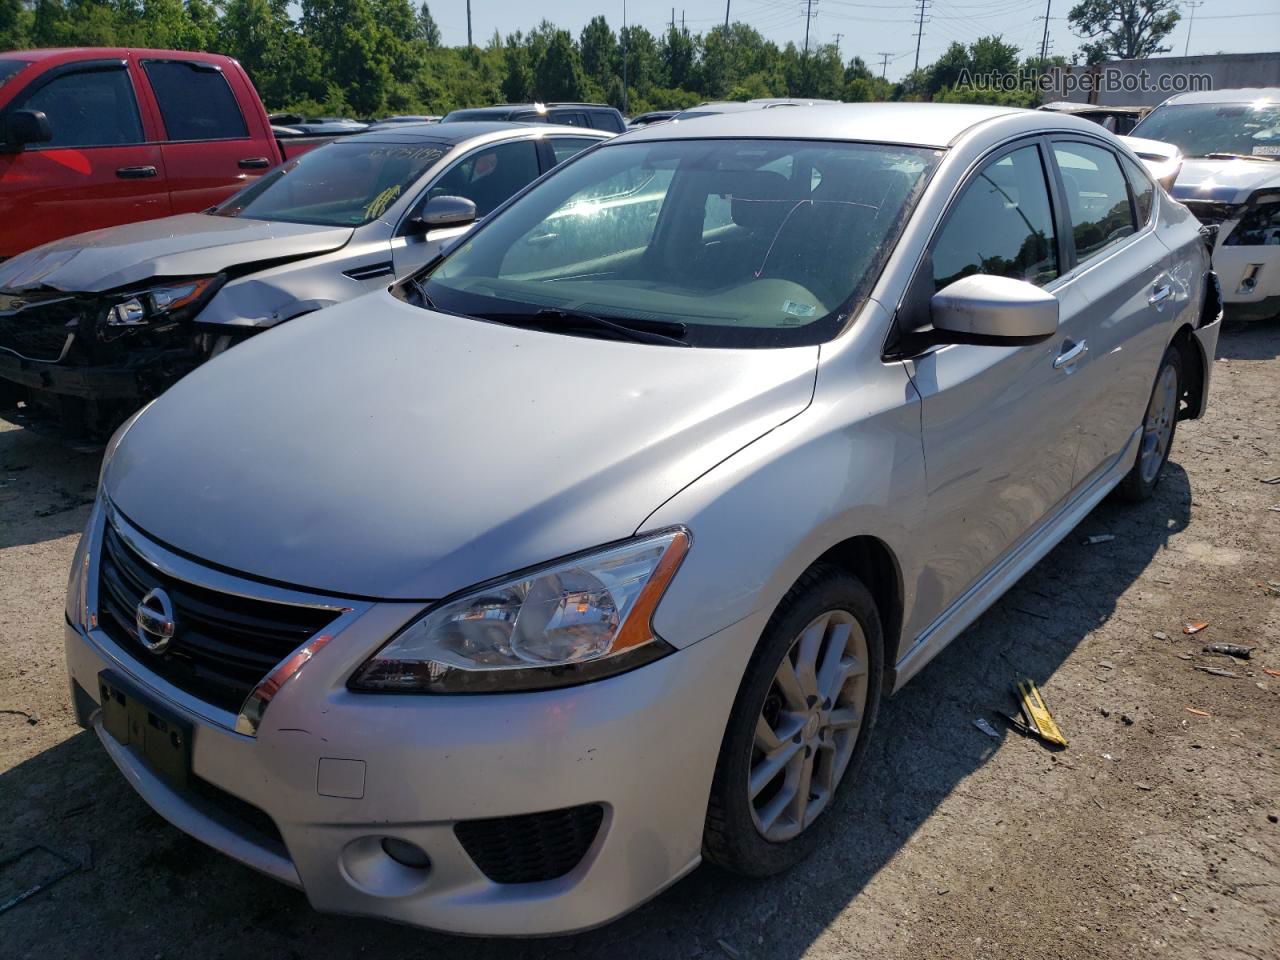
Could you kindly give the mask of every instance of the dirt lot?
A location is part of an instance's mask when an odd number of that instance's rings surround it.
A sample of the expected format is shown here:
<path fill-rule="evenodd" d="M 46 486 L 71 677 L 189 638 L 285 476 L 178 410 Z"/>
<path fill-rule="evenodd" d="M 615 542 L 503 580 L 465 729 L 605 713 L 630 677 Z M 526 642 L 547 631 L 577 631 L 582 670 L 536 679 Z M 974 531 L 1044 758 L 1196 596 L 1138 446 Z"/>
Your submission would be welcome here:
<path fill-rule="evenodd" d="M 97 462 L 0 422 L 0 859 L 40 842 L 84 867 L 0 915 L 0 957 L 279 958 L 543 958 L 766 958 L 1277 958 L 1280 949 L 1280 675 L 1280 612 L 1280 523 L 1280 486 L 1258 482 L 1280 473 L 1280 322 L 1223 332 L 1208 419 L 1182 425 L 1159 497 L 1138 509 L 1107 502 L 885 709 L 863 781 L 844 800 L 830 844 L 789 876 L 748 884 L 705 867 L 627 919 L 580 937 L 524 942 L 461 940 L 370 921 L 317 915 L 303 898 L 191 841 L 153 814 L 119 776 L 94 738 L 72 724 L 62 666 L 61 627 L 65 574 L 96 480 Z M 1072 746 L 1058 755 L 1013 733 L 996 742 L 973 727 L 974 718 L 1008 706 L 1012 680 L 1026 674 L 1038 682 Z M 0 871 L 0 903 L 58 866 L 51 854 L 35 853 Z M 1249 662 L 1200 652 L 1209 641 L 1234 641 L 1259 647 Z M 1191 619 L 1210 622 L 1196 637 L 1182 634 Z M 1115 540 L 1084 546 L 1083 537 L 1104 532 Z M 1234 678 L 1201 672 L 1201 665 L 1230 670 Z"/>

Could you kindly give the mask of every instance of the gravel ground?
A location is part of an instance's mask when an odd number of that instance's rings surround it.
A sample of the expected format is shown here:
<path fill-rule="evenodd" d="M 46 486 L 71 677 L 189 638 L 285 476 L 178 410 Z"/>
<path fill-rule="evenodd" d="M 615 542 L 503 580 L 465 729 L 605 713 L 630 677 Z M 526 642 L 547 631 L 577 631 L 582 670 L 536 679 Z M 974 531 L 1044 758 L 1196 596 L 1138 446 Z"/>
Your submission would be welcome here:
<path fill-rule="evenodd" d="M 1280 322 L 1224 330 L 1207 420 L 1182 424 L 1158 498 L 1135 509 L 1109 500 L 884 709 L 862 782 L 844 796 L 828 845 L 788 876 L 748 883 L 705 867 L 615 925 L 575 937 L 535 941 L 462 940 L 372 921 L 317 915 L 303 897 L 201 846 L 156 817 L 119 776 L 92 735 L 75 728 L 67 702 L 60 634 L 65 575 L 95 484 L 98 458 L 68 451 L 0 422 L 0 860 L 39 842 L 83 867 L 0 915 L 0 957 L 240 958 L 244 957 L 597 958 L 790 958 L 1280 958 L 1280 691 L 1280 641 L 1280 553 L 1280 488 L 1258 480 L 1280 474 Z M 1021 675 L 1035 678 L 1072 746 L 1057 755 L 1013 733 L 993 741 L 974 727 L 973 719 L 1011 705 L 1010 686 Z M 54 856 L 39 850 L 0 870 L 0 903 L 56 868 Z M 1201 653 L 1204 642 L 1256 644 L 1252 661 Z M 1182 634 L 1190 620 L 1209 621 L 1202 634 Z M 1115 540 L 1085 546 L 1084 537 L 1105 532 Z M 1207 674 L 1200 666 L 1228 669 L 1234 678 Z"/>

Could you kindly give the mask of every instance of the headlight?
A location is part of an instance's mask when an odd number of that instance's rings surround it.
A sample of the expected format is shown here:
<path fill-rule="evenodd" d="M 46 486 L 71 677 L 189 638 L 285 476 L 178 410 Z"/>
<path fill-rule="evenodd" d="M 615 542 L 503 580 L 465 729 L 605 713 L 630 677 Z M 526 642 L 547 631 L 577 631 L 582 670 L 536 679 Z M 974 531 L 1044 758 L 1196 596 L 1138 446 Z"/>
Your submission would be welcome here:
<path fill-rule="evenodd" d="M 1258 204 L 1248 211 L 1223 242 L 1226 245 L 1280 245 L 1280 200 Z"/>
<path fill-rule="evenodd" d="M 106 326 L 115 328 L 143 326 L 169 316 L 202 300 L 219 278 L 207 277 L 152 288 L 148 290 L 129 294 L 109 308 L 106 315 Z"/>
<path fill-rule="evenodd" d="M 599 679 L 637 667 L 669 653 L 673 649 L 653 632 L 651 621 L 655 608 L 688 549 L 691 540 L 685 529 L 673 529 L 573 558 L 473 590 L 428 610 L 357 670 L 347 685 L 357 691 L 460 693 L 546 689 Z"/>

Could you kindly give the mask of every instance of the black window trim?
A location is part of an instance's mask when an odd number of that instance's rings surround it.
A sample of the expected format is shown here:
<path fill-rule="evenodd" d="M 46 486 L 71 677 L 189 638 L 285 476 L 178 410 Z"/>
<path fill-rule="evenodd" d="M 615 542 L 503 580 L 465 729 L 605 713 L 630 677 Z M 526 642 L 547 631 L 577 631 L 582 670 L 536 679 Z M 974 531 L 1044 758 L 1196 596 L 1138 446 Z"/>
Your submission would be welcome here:
<path fill-rule="evenodd" d="M 1121 169 L 1129 189 L 1134 219 L 1137 228 L 1135 232 L 1142 232 L 1153 225 L 1156 216 L 1159 193 L 1158 185 L 1148 171 L 1140 159 L 1133 159 L 1120 152 Z M 1140 211 L 1138 205 L 1137 194 L 1134 189 L 1134 176 L 1140 176 L 1143 180 L 1152 190 L 1151 206 L 1145 222 L 1138 224 Z M 1134 175 L 1129 173 L 1130 168 L 1134 170 Z"/>
<path fill-rule="evenodd" d="M 204 61 L 175 57 L 148 57 L 139 59 L 139 67 L 151 88 L 152 95 L 155 100 L 160 123 L 164 131 L 165 139 L 157 142 L 164 144 L 239 142 L 261 140 L 251 134 L 248 119 L 244 114 L 239 97 L 220 64 Z M 179 63 L 201 72 L 216 73 L 222 77 L 245 129 L 245 136 L 184 139 L 176 139 L 169 136 L 168 127 L 152 77 L 145 68 L 149 63 Z"/>
<path fill-rule="evenodd" d="M 1155 208 L 1154 201 L 1152 219 L 1146 224 L 1139 227 L 1135 200 L 1128 177 L 1121 162 L 1121 154 L 1108 142 L 1081 132 L 1072 131 L 1055 133 L 1049 136 L 1047 148 L 1055 179 L 1064 200 L 1066 194 L 1065 185 L 1052 146 L 1057 143 L 1078 143 L 1101 149 L 1110 154 L 1115 160 L 1125 185 L 1129 203 L 1131 222 L 1134 227 L 1133 232 L 1125 237 L 1107 244 L 1081 261 L 1075 247 L 1074 224 L 1070 224 L 1070 216 L 1067 204 L 1063 203 L 1063 214 L 1069 225 L 1065 235 L 1071 254 L 1071 271 L 1064 271 L 1062 277 L 1074 277 L 1082 268 L 1087 270 L 1135 241 L 1153 227 Z"/>
<path fill-rule="evenodd" d="M 929 298 L 933 295 L 932 253 L 941 234 L 949 222 L 962 195 L 990 165 L 1019 150 L 1031 146 L 1036 147 L 1040 160 L 1050 206 L 1050 214 L 1055 233 L 1055 245 L 1058 262 L 1058 275 L 1041 289 L 1051 293 L 1057 290 L 1069 275 L 1067 253 L 1074 250 L 1064 237 L 1062 201 L 1064 194 L 1060 191 L 1049 142 L 1052 134 L 1041 131 L 1018 135 L 997 144 L 973 161 L 948 199 L 945 207 L 933 226 L 896 307 L 881 349 L 881 359 L 887 362 L 896 362 L 904 358 L 893 349 L 906 332 L 902 326 L 903 312 L 919 308 L 915 302 L 921 299 L 920 284 L 926 284 Z M 922 355 L 928 354 L 952 345 L 939 345 L 928 348 Z"/>
<path fill-rule="evenodd" d="M 53 146 L 42 144 L 29 144 L 24 146 L 20 152 L 41 152 L 57 150 L 75 150 L 125 148 L 152 145 L 153 141 L 146 139 L 147 129 L 138 98 L 136 82 L 129 68 L 128 58 L 103 58 L 71 61 L 51 68 L 35 76 L 13 96 L 5 110 L 24 109 L 19 104 L 30 96 L 61 77 L 77 73 L 108 72 L 122 69 L 129 81 L 129 86 L 142 137 L 139 141 L 126 143 L 88 144 Z"/>

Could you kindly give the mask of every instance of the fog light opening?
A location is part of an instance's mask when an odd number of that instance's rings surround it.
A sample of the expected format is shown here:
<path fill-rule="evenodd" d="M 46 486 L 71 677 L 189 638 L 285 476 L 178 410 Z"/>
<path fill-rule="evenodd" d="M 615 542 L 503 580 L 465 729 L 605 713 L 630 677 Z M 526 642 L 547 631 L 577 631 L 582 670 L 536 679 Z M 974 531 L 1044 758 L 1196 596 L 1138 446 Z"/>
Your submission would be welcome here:
<path fill-rule="evenodd" d="M 381 846 L 384 853 L 398 863 L 408 868 L 425 871 L 430 869 L 431 863 L 429 856 L 419 847 L 406 841 L 392 837 L 384 837 L 381 841 Z"/>

